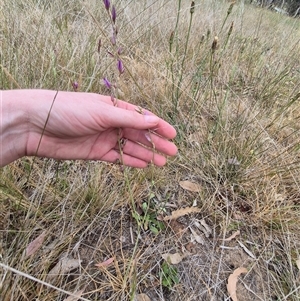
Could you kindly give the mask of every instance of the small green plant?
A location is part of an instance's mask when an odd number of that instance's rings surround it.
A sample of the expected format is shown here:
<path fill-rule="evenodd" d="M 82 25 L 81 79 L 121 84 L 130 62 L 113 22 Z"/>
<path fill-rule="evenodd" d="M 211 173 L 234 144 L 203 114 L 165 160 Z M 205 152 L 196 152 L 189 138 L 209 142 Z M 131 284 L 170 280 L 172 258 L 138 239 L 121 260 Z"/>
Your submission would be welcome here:
<path fill-rule="evenodd" d="M 156 215 L 157 215 L 155 211 L 151 210 L 150 206 L 145 202 L 142 205 L 142 209 L 145 215 L 144 214 L 144 219 L 143 221 L 144 225 L 144 229 L 146 230 L 149 228 L 153 234 L 157 235 L 161 231 L 165 229 L 165 227 L 164 223 L 158 220 L 157 221 Z"/>
<path fill-rule="evenodd" d="M 146 230 L 150 229 L 151 232 L 156 235 L 158 234 L 165 229 L 165 224 L 161 221 L 157 220 L 157 215 L 161 210 L 165 210 L 162 208 L 157 208 L 156 204 L 154 202 L 154 196 L 152 193 L 149 197 L 149 201 L 147 203 L 146 201 L 141 204 L 141 214 L 139 214 L 136 210 L 132 212 L 132 215 L 138 224 L 142 226 L 144 230 Z"/>
<path fill-rule="evenodd" d="M 160 274 L 160 278 L 161 284 L 162 286 L 167 288 L 170 289 L 174 286 L 179 283 L 179 280 L 177 268 L 165 261 L 164 261 L 161 267 Z"/>

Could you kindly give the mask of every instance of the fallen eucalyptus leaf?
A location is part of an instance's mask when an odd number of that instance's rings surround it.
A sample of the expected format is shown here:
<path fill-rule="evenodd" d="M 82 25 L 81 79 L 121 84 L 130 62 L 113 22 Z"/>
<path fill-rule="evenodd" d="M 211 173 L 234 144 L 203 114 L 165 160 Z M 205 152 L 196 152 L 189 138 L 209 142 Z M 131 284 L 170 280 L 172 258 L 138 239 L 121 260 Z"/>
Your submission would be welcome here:
<path fill-rule="evenodd" d="M 115 258 L 113 257 L 111 258 L 110 258 L 100 263 L 95 264 L 96 267 L 103 268 L 107 267 L 113 262 Z"/>
<path fill-rule="evenodd" d="M 31 242 L 28 245 L 26 249 L 26 257 L 28 257 L 34 254 L 43 244 L 44 240 L 46 236 L 46 231 L 44 231 L 36 238 Z"/>
<path fill-rule="evenodd" d="M 168 262 L 170 264 L 177 264 L 181 262 L 184 257 L 184 256 L 178 253 L 170 254 L 172 253 L 164 253 L 166 254 L 162 254 L 162 258 Z"/>
<path fill-rule="evenodd" d="M 75 259 L 66 257 L 61 258 L 58 262 L 51 270 L 48 274 L 46 278 L 46 281 L 49 282 L 53 281 L 54 279 L 63 274 L 66 274 L 75 269 L 79 267 L 82 261 L 82 260 Z"/>
<path fill-rule="evenodd" d="M 233 301 L 238 301 L 236 294 L 236 286 L 238 279 L 238 277 L 240 274 L 247 273 L 247 269 L 243 267 L 238 267 L 240 268 L 235 269 L 233 273 L 229 276 L 227 286 L 227 290 L 229 294 L 229 296 L 232 300 Z"/>
<path fill-rule="evenodd" d="M 175 220 L 182 216 L 193 213 L 196 213 L 201 211 L 200 208 L 192 207 L 185 207 L 187 208 L 183 208 L 173 211 L 171 214 L 171 216 L 167 216 L 163 218 L 164 221 L 173 220 Z"/>
<path fill-rule="evenodd" d="M 194 192 L 199 192 L 201 189 L 200 185 L 192 182 L 190 181 L 180 181 L 179 184 L 183 189 Z"/>

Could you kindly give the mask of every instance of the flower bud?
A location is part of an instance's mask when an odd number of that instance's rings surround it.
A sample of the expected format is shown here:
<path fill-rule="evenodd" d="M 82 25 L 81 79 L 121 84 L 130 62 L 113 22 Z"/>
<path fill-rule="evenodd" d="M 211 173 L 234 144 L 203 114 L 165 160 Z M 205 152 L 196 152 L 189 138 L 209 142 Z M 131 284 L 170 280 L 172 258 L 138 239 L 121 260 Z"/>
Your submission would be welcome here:
<path fill-rule="evenodd" d="M 117 62 L 117 67 L 119 71 L 120 76 L 123 72 L 124 73 L 125 70 L 122 62 L 119 58 Z"/>
<path fill-rule="evenodd" d="M 110 82 L 107 78 L 104 78 L 103 81 L 105 86 L 109 89 L 113 88 L 112 87 L 112 84 Z"/>
<path fill-rule="evenodd" d="M 98 53 L 100 53 L 101 45 L 101 39 L 99 39 L 98 44 L 98 48 L 97 49 Z"/>
<path fill-rule="evenodd" d="M 110 6 L 110 0 L 103 0 L 106 10 L 109 10 Z"/>
<path fill-rule="evenodd" d="M 114 5 L 113 4 L 111 13 L 113 24 L 115 24 L 117 13 L 116 15 L 116 10 Z"/>
<path fill-rule="evenodd" d="M 72 84 L 72 86 L 75 92 L 77 92 L 79 85 L 77 81 L 74 81 Z"/>

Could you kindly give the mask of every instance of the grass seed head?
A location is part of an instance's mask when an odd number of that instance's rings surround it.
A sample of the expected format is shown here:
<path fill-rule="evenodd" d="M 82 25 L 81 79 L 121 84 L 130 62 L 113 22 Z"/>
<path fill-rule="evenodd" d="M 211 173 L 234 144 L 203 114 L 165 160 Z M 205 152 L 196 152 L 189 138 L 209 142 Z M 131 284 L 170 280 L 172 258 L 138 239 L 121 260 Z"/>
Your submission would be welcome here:
<path fill-rule="evenodd" d="M 191 2 L 190 13 L 193 14 L 195 10 L 195 1 L 193 1 Z"/>
<path fill-rule="evenodd" d="M 228 36 L 230 36 L 232 32 L 234 23 L 232 20 L 232 22 L 229 29 L 228 34 Z"/>
<path fill-rule="evenodd" d="M 172 31 L 170 35 L 169 42 L 169 46 L 170 52 L 173 44 L 174 38 L 174 31 Z"/>
<path fill-rule="evenodd" d="M 230 15 L 232 11 L 233 7 L 235 3 L 236 2 L 232 2 L 229 7 L 227 13 L 227 15 Z"/>
<path fill-rule="evenodd" d="M 210 29 L 207 29 L 207 34 L 206 32 L 207 39 L 210 37 L 211 33 Z"/>
<path fill-rule="evenodd" d="M 214 53 L 217 49 L 218 47 L 218 38 L 219 37 L 215 36 L 213 41 L 212 46 L 211 48 Z"/>
<path fill-rule="evenodd" d="M 101 47 L 101 39 L 99 39 L 98 43 L 97 52 L 100 53 Z"/>

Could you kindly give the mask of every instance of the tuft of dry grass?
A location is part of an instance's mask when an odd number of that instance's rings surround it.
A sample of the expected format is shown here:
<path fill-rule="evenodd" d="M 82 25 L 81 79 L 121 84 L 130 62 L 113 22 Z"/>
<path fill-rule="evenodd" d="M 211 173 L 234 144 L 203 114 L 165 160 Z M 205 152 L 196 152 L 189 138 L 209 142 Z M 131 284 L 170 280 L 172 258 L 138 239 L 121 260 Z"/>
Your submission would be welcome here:
<path fill-rule="evenodd" d="M 300 255 L 299 211 L 300 203 L 299 108 L 300 90 L 300 21 L 238 1 L 231 9 L 227 1 L 195 1 L 195 10 L 191 16 L 189 1 L 116 1 L 119 31 L 118 41 L 123 49 L 122 57 L 126 70 L 118 84 L 121 97 L 155 112 L 173 124 L 179 133 L 176 139 L 180 154 L 164 168 L 140 170 L 127 169 L 123 172 L 116 166 L 99 162 L 63 161 L 23 158 L 1 169 L 0 196 L 0 262 L 16 270 L 0 267 L 0 300 L 66 300 L 68 294 L 83 290 L 82 298 L 90 300 L 136 300 L 139 293 L 146 293 L 153 300 L 230 300 L 225 285 L 233 269 L 244 266 L 249 272 L 238 280 L 237 293 L 239 300 L 298 300 L 300 292 L 300 272 L 296 263 Z M 3 1 L 0 16 L 0 82 L 3 89 L 25 88 L 72 89 L 72 81 L 77 80 L 81 91 L 107 93 L 101 79 L 108 74 L 114 74 L 114 65 L 110 56 L 110 28 L 102 1 Z M 167 287 L 163 285 L 163 264 L 162 253 L 184 253 L 186 257 L 174 267 L 179 281 Z M 82 261 L 78 267 L 61 273 L 49 283 L 48 272 L 65 256 Z M 157 221 L 174 210 L 195 205 L 202 210 L 160 227 Z M 191 229 L 200 220 L 205 220 L 212 232 L 207 238 L 198 228 L 203 244 L 192 242 Z M 39 250 L 28 258 L 24 255 L 27 245 L 45 231 L 47 235 Z M 183 180 L 193 181 L 201 188 L 198 193 L 182 189 L 178 182 Z M 99 268 L 94 265 L 115 258 L 108 267 Z M 223 240 L 238 230 L 241 234 L 230 241 Z M 34 277 L 57 288 L 50 287 L 28 277 Z M 97 48 L 100 37 L 103 45 L 99 54 Z M 155 235 L 150 226 L 156 226 L 159 233 Z"/>

